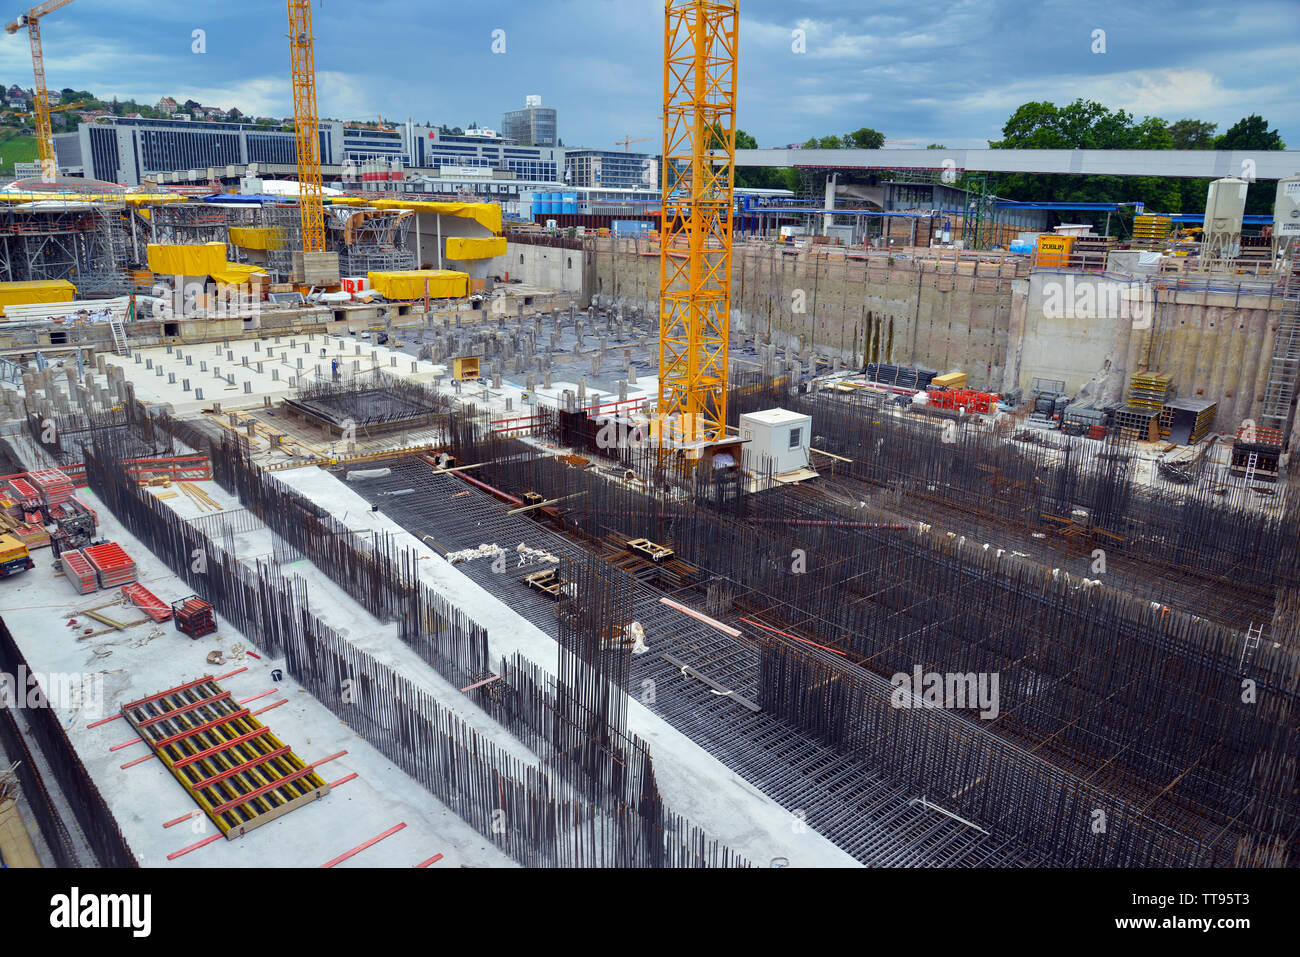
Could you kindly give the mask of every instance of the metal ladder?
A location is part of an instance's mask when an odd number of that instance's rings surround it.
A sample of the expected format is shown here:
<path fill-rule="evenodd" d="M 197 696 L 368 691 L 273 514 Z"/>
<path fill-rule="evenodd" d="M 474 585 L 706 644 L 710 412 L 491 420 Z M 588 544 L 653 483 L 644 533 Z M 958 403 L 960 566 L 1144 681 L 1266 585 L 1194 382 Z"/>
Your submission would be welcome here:
<path fill-rule="evenodd" d="M 1246 665 L 1248 652 L 1252 652 L 1258 648 L 1261 640 L 1263 628 L 1262 624 L 1257 625 L 1251 624 L 1248 628 L 1246 636 L 1244 640 L 1239 665 L 1239 670 L 1244 672 Z"/>
<path fill-rule="evenodd" d="M 119 319 L 114 319 L 110 323 L 113 339 L 115 355 L 129 355 L 130 353 L 123 321 Z"/>
<path fill-rule="evenodd" d="M 1252 451 L 1248 458 L 1243 480 L 1245 488 L 1249 489 L 1256 476 L 1256 469 L 1258 462 L 1258 454 Z"/>
<path fill-rule="evenodd" d="M 1300 243 L 1292 240 L 1285 254 L 1286 281 L 1284 287 L 1281 311 L 1260 416 L 1263 422 L 1287 434 L 1292 409 L 1296 396 L 1297 379 L 1300 374 Z"/>

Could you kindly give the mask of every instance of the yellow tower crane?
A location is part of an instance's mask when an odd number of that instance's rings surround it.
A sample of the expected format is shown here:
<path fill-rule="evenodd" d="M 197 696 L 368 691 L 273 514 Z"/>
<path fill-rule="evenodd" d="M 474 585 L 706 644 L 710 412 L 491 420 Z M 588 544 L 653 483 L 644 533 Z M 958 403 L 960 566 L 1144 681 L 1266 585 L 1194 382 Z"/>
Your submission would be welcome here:
<path fill-rule="evenodd" d="M 724 440 L 726 435 L 738 35 L 738 3 L 713 0 L 666 0 L 662 202 L 660 258 L 660 346 L 658 422 L 661 446 Z"/>
<path fill-rule="evenodd" d="M 297 150 L 297 172 L 299 183 L 299 211 L 302 235 L 303 253 L 318 253 L 326 251 L 321 171 L 320 143 L 315 80 L 314 53 L 310 0 L 287 0 L 293 89 L 294 121 Z"/>
<path fill-rule="evenodd" d="M 6 26 L 6 32 L 12 35 L 25 27 L 29 34 L 35 81 L 34 92 L 34 113 L 36 118 L 38 153 L 44 179 L 52 181 L 58 176 L 54 150 L 40 34 L 40 18 L 68 4 L 73 0 L 47 0 L 19 16 L 17 20 Z"/>

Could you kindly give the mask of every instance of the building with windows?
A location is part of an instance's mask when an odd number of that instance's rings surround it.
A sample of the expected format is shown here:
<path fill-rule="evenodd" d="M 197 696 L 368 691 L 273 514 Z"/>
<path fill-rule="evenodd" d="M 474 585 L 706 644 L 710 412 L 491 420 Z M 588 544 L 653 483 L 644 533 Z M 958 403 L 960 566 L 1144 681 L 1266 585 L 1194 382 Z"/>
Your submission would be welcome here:
<path fill-rule="evenodd" d="M 642 187 L 652 189 L 658 188 L 658 160 L 650 154 L 590 149 L 567 149 L 565 153 L 565 181 L 568 186 L 579 187 L 633 189 Z"/>
<path fill-rule="evenodd" d="M 501 134 L 506 138 L 514 140 L 520 144 L 543 147 L 554 147 L 558 145 L 557 111 L 552 108 L 546 108 L 541 105 L 541 97 L 536 95 L 528 95 L 524 109 L 503 113 Z"/>
<path fill-rule="evenodd" d="M 76 131 L 54 136 L 56 155 L 61 173 L 134 186 L 153 174 L 237 167 L 255 163 L 263 169 L 296 165 L 296 142 L 292 131 L 234 122 L 203 122 L 115 117 L 105 123 L 82 123 Z M 515 178 L 557 183 L 565 170 L 564 150 L 552 147 L 525 146 L 488 131 L 456 135 L 408 122 L 393 129 L 353 127 L 334 121 L 320 122 L 320 151 L 322 167 L 331 172 L 375 160 L 399 163 L 402 167 L 435 170 L 445 166 L 470 167 L 513 174 Z"/>

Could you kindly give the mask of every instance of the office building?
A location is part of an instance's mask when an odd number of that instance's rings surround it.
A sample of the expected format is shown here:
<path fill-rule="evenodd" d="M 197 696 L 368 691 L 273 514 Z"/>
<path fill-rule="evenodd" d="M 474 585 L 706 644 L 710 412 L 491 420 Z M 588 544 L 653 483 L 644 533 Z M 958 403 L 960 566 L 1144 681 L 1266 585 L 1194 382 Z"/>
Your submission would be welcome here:
<path fill-rule="evenodd" d="M 531 95 L 526 98 L 526 104 L 523 109 L 504 113 L 502 119 L 502 135 L 523 145 L 546 147 L 554 147 L 558 145 L 557 112 L 554 108 L 546 108 L 541 105 L 541 96 Z"/>

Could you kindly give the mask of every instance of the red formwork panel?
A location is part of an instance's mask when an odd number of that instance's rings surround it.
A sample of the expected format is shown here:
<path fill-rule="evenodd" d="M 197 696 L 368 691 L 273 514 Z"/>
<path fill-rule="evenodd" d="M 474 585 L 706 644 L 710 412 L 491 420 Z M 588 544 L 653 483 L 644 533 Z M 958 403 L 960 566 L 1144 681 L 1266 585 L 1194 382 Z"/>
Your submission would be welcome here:
<path fill-rule="evenodd" d="M 106 544 L 87 546 L 81 550 L 98 575 L 100 586 L 106 588 L 122 586 L 134 582 L 137 576 L 135 562 L 117 543 L 104 543 Z"/>
<path fill-rule="evenodd" d="M 126 596 L 149 617 L 156 622 L 161 622 L 170 619 L 172 615 L 171 608 L 159 598 L 141 584 L 134 583 L 121 588 L 122 593 Z"/>
<path fill-rule="evenodd" d="M 98 577 L 96 571 L 80 550 L 72 549 L 61 552 L 60 559 L 64 574 L 78 591 L 82 594 L 90 594 L 98 589 Z"/>
<path fill-rule="evenodd" d="M 39 501 L 41 497 L 37 488 L 23 478 L 14 478 L 9 481 L 8 486 L 13 496 L 18 502 L 25 503 Z"/>
<path fill-rule="evenodd" d="M 53 506 L 67 501 L 72 497 L 74 489 L 73 484 L 66 474 L 57 469 L 47 469 L 27 472 L 27 480 L 39 489 L 41 497 L 47 507 Z"/>

